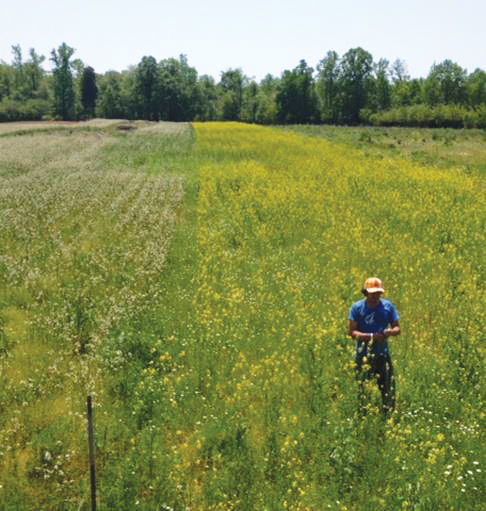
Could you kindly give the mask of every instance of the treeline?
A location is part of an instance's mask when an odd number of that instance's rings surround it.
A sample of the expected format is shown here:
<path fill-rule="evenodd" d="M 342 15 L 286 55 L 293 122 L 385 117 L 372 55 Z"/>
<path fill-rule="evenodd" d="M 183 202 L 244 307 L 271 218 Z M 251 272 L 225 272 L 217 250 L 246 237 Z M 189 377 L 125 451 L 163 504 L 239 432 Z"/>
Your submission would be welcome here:
<path fill-rule="evenodd" d="M 238 120 L 251 123 L 270 124 L 298 124 L 321 123 L 353 125 L 360 124 L 436 127 L 469 127 L 486 128 L 486 72 L 478 69 L 469 74 L 457 64 L 449 60 L 433 65 L 426 78 L 410 78 L 404 61 L 398 60 L 391 64 L 385 58 L 375 62 L 371 54 L 361 48 L 351 49 L 341 57 L 332 50 L 312 69 L 303 59 L 295 69 L 284 71 L 279 78 L 269 74 L 258 83 L 246 76 L 241 69 L 230 69 L 221 73 L 219 82 L 207 75 L 199 76 L 195 68 L 190 66 L 185 56 L 158 61 L 152 56 L 144 56 L 139 64 L 121 72 L 109 71 L 101 75 L 78 59 L 73 59 L 75 51 L 64 43 L 51 51 L 52 72 L 46 72 L 42 66 L 46 58 L 31 49 L 28 58 L 24 60 L 20 46 L 12 46 L 13 58 L 11 64 L 0 61 L 0 121 L 54 119 L 75 120 L 93 117 L 177 121 Z"/>

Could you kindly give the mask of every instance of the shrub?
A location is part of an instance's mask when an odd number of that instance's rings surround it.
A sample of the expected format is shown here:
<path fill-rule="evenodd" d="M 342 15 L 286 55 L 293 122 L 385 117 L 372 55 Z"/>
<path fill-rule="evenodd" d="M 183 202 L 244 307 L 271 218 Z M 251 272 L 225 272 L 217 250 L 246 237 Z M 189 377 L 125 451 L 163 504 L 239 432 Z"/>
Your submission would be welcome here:
<path fill-rule="evenodd" d="M 486 107 L 482 106 L 474 110 L 472 110 L 460 105 L 451 104 L 432 107 L 422 104 L 404 107 L 404 106 L 396 108 L 383 112 L 376 113 L 369 116 L 370 123 L 376 126 L 396 126 L 428 128 L 480 128 L 486 126 Z"/>
<path fill-rule="evenodd" d="M 23 101 L 18 101 L 10 99 L 5 99 L 0 102 L 0 122 L 10 122 L 27 121 L 42 120 L 44 116 L 48 114 L 49 110 L 49 102 L 44 99 L 30 99 Z"/>

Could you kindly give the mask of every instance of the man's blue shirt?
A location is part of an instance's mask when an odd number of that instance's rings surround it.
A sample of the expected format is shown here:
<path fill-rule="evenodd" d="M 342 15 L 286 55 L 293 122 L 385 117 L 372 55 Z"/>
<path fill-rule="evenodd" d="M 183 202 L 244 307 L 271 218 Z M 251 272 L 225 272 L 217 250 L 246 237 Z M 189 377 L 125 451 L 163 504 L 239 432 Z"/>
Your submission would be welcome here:
<path fill-rule="evenodd" d="M 357 329 L 364 333 L 381 333 L 393 323 L 399 320 L 399 314 L 395 306 L 388 300 L 381 298 L 377 307 L 373 308 L 368 306 L 366 299 L 359 300 L 351 306 L 348 316 L 348 320 L 354 320 L 357 324 Z M 384 342 L 374 342 L 370 353 L 379 354 L 388 353 L 388 343 L 386 338 Z M 367 346 L 365 342 L 360 340 L 356 342 L 356 354 L 357 358 L 368 354 Z"/>

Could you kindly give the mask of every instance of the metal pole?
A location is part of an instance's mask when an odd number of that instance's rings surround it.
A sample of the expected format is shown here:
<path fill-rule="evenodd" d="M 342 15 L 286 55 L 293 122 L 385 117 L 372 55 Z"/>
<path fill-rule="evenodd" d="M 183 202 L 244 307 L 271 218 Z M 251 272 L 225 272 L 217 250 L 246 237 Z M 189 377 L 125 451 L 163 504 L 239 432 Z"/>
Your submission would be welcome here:
<path fill-rule="evenodd" d="M 91 505 L 92 511 L 96 511 L 96 475 L 95 456 L 94 433 L 92 411 L 92 403 L 91 396 L 88 396 L 87 401 L 88 423 L 88 431 L 89 453 L 90 476 L 91 490 Z"/>

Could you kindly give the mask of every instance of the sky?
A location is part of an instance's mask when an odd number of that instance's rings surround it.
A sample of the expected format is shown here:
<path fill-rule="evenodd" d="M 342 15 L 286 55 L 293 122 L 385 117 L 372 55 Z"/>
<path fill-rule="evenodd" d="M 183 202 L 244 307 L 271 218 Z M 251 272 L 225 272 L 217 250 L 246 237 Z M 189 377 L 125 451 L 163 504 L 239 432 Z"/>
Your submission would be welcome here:
<path fill-rule="evenodd" d="M 258 82 L 268 74 L 278 77 L 285 71 L 297 67 L 302 60 L 315 69 L 329 51 L 336 51 L 340 58 L 350 49 L 360 47 L 369 52 L 376 63 L 383 58 L 392 63 L 398 59 L 405 62 L 410 78 L 427 77 L 432 66 L 449 58 L 471 74 L 477 67 L 486 70 L 486 0 L 478 0 L 167 0 L 0 0 L 0 60 L 12 63 L 12 45 L 20 45 L 26 61 L 31 47 L 46 58 L 43 67 L 49 71 L 51 51 L 64 43 L 75 49 L 74 56 L 101 73 L 111 70 L 122 71 L 138 64 L 144 56 L 152 56 L 158 61 L 183 54 L 200 75 L 212 75 L 218 82 L 223 71 L 240 68 L 247 77 Z"/>

